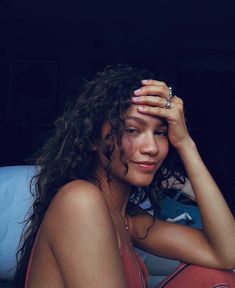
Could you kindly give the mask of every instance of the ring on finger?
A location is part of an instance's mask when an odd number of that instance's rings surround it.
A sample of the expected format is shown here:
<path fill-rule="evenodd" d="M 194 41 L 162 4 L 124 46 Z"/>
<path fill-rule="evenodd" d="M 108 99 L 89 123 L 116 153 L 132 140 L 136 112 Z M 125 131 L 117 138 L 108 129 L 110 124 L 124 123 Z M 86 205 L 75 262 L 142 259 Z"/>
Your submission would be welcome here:
<path fill-rule="evenodd" d="M 164 108 L 167 109 L 171 109 L 172 108 L 172 104 L 170 100 L 167 100 L 165 105 Z"/>
<path fill-rule="evenodd" d="M 167 101 L 169 101 L 174 97 L 173 92 L 172 86 L 171 88 L 169 85 L 168 90 L 169 88 L 169 94 L 167 98 Z"/>

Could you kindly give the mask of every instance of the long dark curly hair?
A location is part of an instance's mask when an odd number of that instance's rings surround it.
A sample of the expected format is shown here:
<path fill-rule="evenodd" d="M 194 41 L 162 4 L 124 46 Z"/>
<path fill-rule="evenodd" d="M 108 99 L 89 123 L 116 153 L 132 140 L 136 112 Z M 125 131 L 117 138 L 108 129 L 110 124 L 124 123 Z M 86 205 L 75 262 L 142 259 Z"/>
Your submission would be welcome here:
<path fill-rule="evenodd" d="M 49 205 L 60 188 L 67 183 L 75 179 L 82 179 L 90 181 L 94 183 L 99 183 L 95 173 L 97 168 L 98 159 L 96 153 L 92 148 L 93 144 L 101 142 L 101 129 L 104 122 L 108 121 L 111 126 L 110 132 L 104 141 L 104 154 L 107 160 L 105 168 L 107 174 L 107 178 L 110 182 L 110 170 L 111 158 L 114 147 L 114 138 L 120 147 L 120 158 L 123 162 L 124 166 L 128 169 L 124 159 L 124 152 L 122 148 L 121 141 L 124 126 L 122 115 L 131 104 L 131 99 L 134 90 L 140 87 L 140 81 L 144 79 L 152 79 L 156 78 L 154 74 L 146 70 L 136 69 L 124 64 L 119 64 L 106 67 L 103 71 L 96 74 L 93 80 L 86 83 L 77 96 L 66 108 L 62 116 L 57 119 L 55 123 L 55 128 L 52 134 L 40 152 L 34 164 L 40 167 L 38 175 L 35 176 L 34 182 L 34 201 L 30 215 L 26 221 L 26 225 L 21 238 L 21 246 L 17 254 L 18 263 L 15 278 L 17 287 L 23 287 L 24 285 L 26 271 L 31 251 L 38 231 Z M 133 206 L 132 203 L 136 203 L 149 199 L 155 212 L 158 208 L 158 201 L 161 196 L 163 189 L 163 183 L 173 176 L 181 182 L 185 180 L 180 170 L 176 168 L 173 150 L 170 148 L 168 155 L 159 171 L 156 174 L 150 186 L 145 188 L 133 187 L 130 199 L 129 208 L 131 214 Z"/>

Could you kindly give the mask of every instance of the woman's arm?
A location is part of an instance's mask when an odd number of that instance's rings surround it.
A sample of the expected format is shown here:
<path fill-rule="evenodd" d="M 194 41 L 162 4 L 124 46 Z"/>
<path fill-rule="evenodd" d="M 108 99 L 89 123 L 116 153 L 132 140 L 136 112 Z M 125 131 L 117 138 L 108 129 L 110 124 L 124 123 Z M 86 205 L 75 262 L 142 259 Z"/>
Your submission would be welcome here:
<path fill-rule="evenodd" d="M 77 180 L 70 183 L 63 187 L 58 193 L 49 208 L 45 218 L 44 228 L 49 244 L 58 264 L 65 287 L 106 287 L 108 288 L 113 287 L 120 288 L 127 287 L 123 271 L 115 230 L 105 201 L 99 189 L 95 186 L 84 181 Z"/>
<path fill-rule="evenodd" d="M 168 96 L 169 90 L 165 83 L 154 80 L 151 80 L 144 83 L 143 87 L 135 93 L 136 97 L 132 101 L 140 107 L 138 112 L 158 117 L 162 117 L 168 122 L 168 137 L 170 142 L 178 152 L 183 162 L 195 195 L 198 206 L 202 217 L 203 227 L 203 231 L 196 231 L 187 227 L 175 226 L 171 226 L 172 224 L 157 221 L 149 235 L 146 239 L 141 242 L 138 239 L 138 230 L 134 238 L 140 246 L 145 243 L 148 249 L 151 249 L 152 243 L 157 253 L 161 252 L 158 247 L 166 251 L 167 257 L 171 257 L 191 262 L 197 264 L 205 264 L 209 266 L 214 266 L 222 268 L 235 268 L 235 223 L 234 218 L 220 191 L 204 164 L 198 152 L 195 144 L 188 132 L 184 116 L 183 101 L 179 98 L 175 96 L 172 100 L 172 109 L 165 109 L 166 100 Z M 158 239 L 160 237 L 159 244 L 155 245 L 153 238 Z M 167 251 L 167 246 L 168 240 L 171 244 L 171 248 Z M 142 220 L 137 223 L 135 218 L 135 227 L 142 223 Z M 162 232 L 167 238 L 159 236 Z M 175 246 L 171 239 L 177 240 Z M 148 242 L 147 238 L 152 239 Z"/>
<path fill-rule="evenodd" d="M 207 184 L 204 178 L 205 187 L 200 185 L 201 181 L 199 179 L 199 193 L 195 193 L 198 201 L 201 213 L 203 219 L 204 229 L 200 230 L 185 226 L 160 220 L 156 220 L 147 235 L 147 230 L 152 224 L 153 218 L 148 215 L 143 215 L 132 217 L 133 235 L 132 235 L 134 244 L 138 247 L 160 256 L 179 260 L 185 262 L 216 268 L 225 269 L 235 269 L 234 225 L 235 227 L 234 219 L 221 194 Z M 212 190 L 212 192 L 207 192 L 207 189 Z M 213 199 L 208 199 L 210 194 Z M 210 203 L 203 203 L 208 200 Z M 202 197 L 198 196 L 202 193 Z"/>
<path fill-rule="evenodd" d="M 208 240 L 204 236 L 201 230 L 200 230 L 179 224 L 167 222 L 162 220 L 155 219 L 152 227 L 153 219 L 151 215 L 140 215 L 138 216 L 133 216 L 129 222 L 132 223 L 132 240 L 135 246 L 139 248 L 147 251 L 155 255 L 167 258 L 178 260 L 182 262 L 195 264 L 215 268 L 226 269 L 230 269 L 230 267 L 226 267 L 217 256 L 212 249 Z M 152 228 L 148 230 L 149 226 Z"/>
<path fill-rule="evenodd" d="M 211 246 L 221 260 L 229 267 L 234 268 L 235 266 L 235 223 L 234 218 L 221 192 L 207 169 L 202 160 L 193 141 L 192 140 L 181 145 L 177 150 L 183 162 L 192 186 L 201 214 L 204 234 L 207 238 Z"/>

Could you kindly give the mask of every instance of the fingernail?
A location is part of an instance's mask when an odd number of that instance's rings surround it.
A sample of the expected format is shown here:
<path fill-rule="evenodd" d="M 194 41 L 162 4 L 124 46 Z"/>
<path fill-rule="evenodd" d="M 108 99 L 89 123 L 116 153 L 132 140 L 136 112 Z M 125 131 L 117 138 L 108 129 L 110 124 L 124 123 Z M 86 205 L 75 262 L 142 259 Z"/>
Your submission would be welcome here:
<path fill-rule="evenodd" d="M 144 84 L 146 84 L 150 81 L 148 80 L 142 80 L 140 81 Z"/>
<path fill-rule="evenodd" d="M 146 109 L 142 106 L 139 106 L 137 107 L 138 111 L 144 111 Z"/>
<path fill-rule="evenodd" d="M 139 94 L 141 91 L 141 89 L 138 89 L 134 91 L 134 94 Z"/>
<path fill-rule="evenodd" d="M 132 99 L 135 103 L 136 102 L 140 101 L 140 98 L 138 97 L 132 97 Z"/>

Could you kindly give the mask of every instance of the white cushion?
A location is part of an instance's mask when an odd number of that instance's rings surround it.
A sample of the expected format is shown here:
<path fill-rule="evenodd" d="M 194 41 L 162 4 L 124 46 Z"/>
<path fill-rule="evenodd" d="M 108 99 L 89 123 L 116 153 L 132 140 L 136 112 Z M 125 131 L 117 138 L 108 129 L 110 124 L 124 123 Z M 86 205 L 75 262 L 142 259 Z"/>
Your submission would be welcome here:
<path fill-rule="evenodd" d="M 18 246 L 21 233 L 24 226 L 23 220 L 32 203 L 32 196 L 30 192 L 30 180 L 36 172 L 36 166 L 10 166 L 8 167 L 0 167 L 0 279 L 12 280 L 15 271 L 16 259 L 16 253 L 18 249 Z"/>

